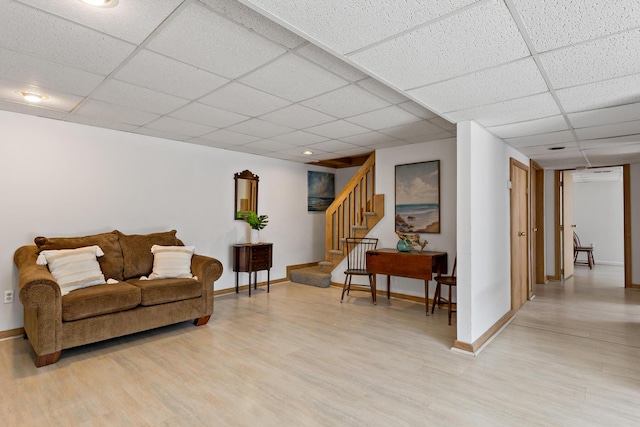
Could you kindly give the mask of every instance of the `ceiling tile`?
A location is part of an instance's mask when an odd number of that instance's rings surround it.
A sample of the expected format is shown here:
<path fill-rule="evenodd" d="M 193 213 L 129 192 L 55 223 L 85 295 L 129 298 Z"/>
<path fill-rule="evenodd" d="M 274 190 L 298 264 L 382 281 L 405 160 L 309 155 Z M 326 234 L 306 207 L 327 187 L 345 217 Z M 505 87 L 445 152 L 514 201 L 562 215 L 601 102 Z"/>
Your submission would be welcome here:
<path fill-rule="evenodd" d="M 345 80 L 296 55 L 288 54 L 242 78 L 241 82 L 253 87 L 295 102 L 301 101 L 338 88 L 347 84 Z"/>
<path fill-rule="evenodd" d="M 75 123 L 87 125 L 97 127 L 118 130 L 128 132 L 135 132 L 139 127 L 135 125 L 132 125 L 119 122 L 114 122 L 108 121 L 98 117 L 89 117 L 77 115 L 69 116 L 70 121 Z"/>
<path fill-rule="evenodd" d="M 338 120 L 333 122 L 324 124 L 306 129 L 309 132 L 330 138 L 342 138 L 370 131 L 371 130 L 342 120 Z"/>
<path fill-rule="evenodd" d="M 580 148 L 587 149 L 606 147 L 614 147 L 630 145 L 636 144 L 640 143 L 640 135 L 631 135 L 601 139 L 585 140 L 579 141 Z"/>
<path fill-rule="evenodd" d="M 321 136 L 313 134 L 303 131 L 295 131 L 293 132 L 277 136 L 270 138 L 273 140 L 290 144 L 296 146 L 302 146 L 319 142 L 324 141 L 328 138 Z"/>
<path fill-rule="evenodd" d="M 0 25 L 0 46 L 5 48 L 34 56 L 78 69 L 105 76 L 109 74 L 134 50 L 135 46 L 83 26 L 15 2 L 4 1 L 2 7 L 2 25 Z M 24 28 L 36 28 L 38 31 L 24 31 Z"/>
<path fill-rule="evenodd" d="M 363 147 L 359 146 L 354 148 L 350 149 L 336 151 L 336 155 L 339 157 L 340 156 L 348 157 L 353 156 L 358 156 L 367 155 L 371 153 L 375 150 L 369 147 Z"/>
<path fill-rule="evenodd" d="M 442 140 L 451 138 L 455 138 L 455 134 L 449 131 L 434 133 L 427 135 L 421 135 L 403 139 L 407 143 L 412 144 L 431 141 Z"/>
<path fill-rule="evenodd" d="M 588 157 L 595 156 L 612 156 L 616 155 L 621 156 L 640 155 L 640 144 L 632 144 L 634 145 L 629 145 L 613 147 L 601 147 L 585 150 Z"/>
<path fill-rule="evenodd" d="M 284 107 L 291 104 L 291 102 L 278 97 L 238 83 L 234 82 L 199 100 L 199 102 L 227 110 L 252 116 L 258 116 Z"/>
<path fill-rule="evenodd" d="M 269 138 L 291 132 L 294 129 L 257 119 L 251 119 L 244 122 L 231 126 L 228 130 L 249 135 L 256 136 L 262 138 Z"/>
<path fill-rule="evenodd" d="M 303 155 L 302 153 L 307 150 L 311 151 L 311 148 L 308 146 L 300 146 L 280 151 L 280 153 L 303 158 L 308 162 L 310 162 L 314 160 L 318 160 L 316 156 L 321 156 L 329 154 L 323 151 L 317 150 L 311 155 Z"/>
<path fill-rule="evenodd" d="M 233 150 L 235 151 L 264 156 L 271 152 L 270 151 L 261 149 L 254 147 L 250 147 L 246 145 L 243 145 L 239 146 L 235 146 Z"/>
<path fill-rule="evenodd" d="M 564 131 L 554 132 L 530 136 L 509 138 L 505 140 L 506 143 L 515 148 L 525 147 L 537 145 L 548 145 L 573 141 L 575 138 L 573 134 L 569 129 Z"/>
<path fill-rule="evenodd" d="M 343 138 L 339 139 L 345 142 L 361 146 L 371 146 L 375 144 L 393 142 L 397 143 L 398 139 L 394 137 L 377 132 L 370 132 L 361 134 Z"/>
<path fill-rule="evenodd" d="M 104 80 L 104 76 L 87 72 L 28 55 L 6 49 L 0 47 L 0 77 L 40 87 L 75 95 L 86 96 Z"/>
<path fill-rule="evenodd" d="M 176 18 L 171 21 L 148 43 L 147 48 L 228 78 L 235 78 L 275 58 L 285 52 L 284 48 L 269 41 L 257 34 L 233 22 L 226 19 L 197 3 L 190 3 Z"/>
<path fill-rule="evenodd" d="M 107 103 L 95 100 L 89 100 L 73 112 L 74 115 L 78 115 L 86 117 L 100 117 L 109 122 L 118 122 L 132 125 L 141 126 L 146 124 L 159 117 L 158 114 L 142 111 L 127 107 Z"/>
<path fill-rule="evenodd" d="M 186 104 L 188 100 L 127 83 L 116 80 L 108 80 L 94 92 L 91 97 L 94 99 L 109 103 L 128 107 L 159 114 L 166 114 Z"/>
<path fill-rule="evenodd" d="M 476 120 L 483 126 L 488 127 L 552 116 L 561 114 L 556 102 L 549 92 L 531 96 L 468 109 L 453 112 L 446 115 L 455 123 L 466 120 Z"/>
<path fill-rule="evenodd" d="M 500 138 L 510 138 L 547 133 L 569 129 L 569 127 L 562 115 L 555 116 L 523 122 L 513 123 L 499 126 L 489 127 L 486 129 Z"/>
<path fill-rule="evenodd" d="M 540 56 L 544 67 L 553 85 L 557 89 L 619 77 L 640 72 L 640 60 L 637 53 L 637 49 L 640 44 L 640 30 L 635 30 L 590 42 L 549 52 Z"/>
<path fill-rule="evenodd" d="M 556 93 L 565 111 L 569 113 L 604 108 L 624 104 L 636 103 L 640 101 L 640 74 L 628 76 L 559 90 Z"/>
<path fill-rule="evenodd" d="M 405 102 L 398 104 L 398 106 L 406 110 L 419 117 L 427 119 L 431 119 L 437 117 L 437 115 L 425 107 L 422 106 L 413 101 L 410 100 Z"/>
<path fill-rule="evenodd" d="M 196 99 L 227 83 L 227 79 L 197 68 L 147 50 L 143 50 L 138 53 L 115 74 L 116 79 L 179 97 L 190 99 Z"/>
<path fill-rule="evenodd" d="M 574 127 L 578 128 L 629 121 L 637 120 L 640 116 L 640 103 L 631 104 L 601 109 L 569 114 L 568 117 Z"/>
<path fill-rule="evenodd" d="M 380 130 L 382 133 L 401 139 L 419 137 L 426 137 L 426 135 L 441 133 L 443 129 L 427 121 L 421 121 L 399 126 L 392 127 Z"/>
<path fill-rule="evenodd" d="M 510 14 L 503 2 L 483 3 L 414 31 L 349 56 L 353 61 L 387 81 L 394 82 L 396 86 L 402 89 L 409 89 L 455 77 L 517 59 L 529 56 L 529 51 Z"/>
<path fill-rule="evenodd" d="M 542 154 L 546 154 L 553 151 L 552 148 L 566 147 L 562 150 L 563 152 L 578 151 L 580 146 L 575 142 L 565 142 L 567 143 L 538 145 L 518 148 L 518 151 L 528 156 L 532 156 Z"/>
<path fill-rule="evenodd" d="M 393 104 L 396 104 L 405 102 L 409 99 L 405 95 L 373 78 L 368 78 L 357 82 L 357 85 L 363 88 L 373 94 Z"/>
<path fill-rule="evenodd" d="M 33 105 L 26 101 L 18 92 L 34 92 L 49 97 L 38 104 L 39 107 L 49 109 L 68 112 L 72 110 L 83 98 L 78 96 L 55 91 L 50 89 L 44 90 L 38 87 L 0 78 L 0 98 L 15 103 L 29 105 Z"/>
<path fill-rule="evenodd" d="M 297 49 L 295 53 L 338 75 L 346 80 L 353 82 L 367 77 L 369 76 L 353 66 L 314 45 L 308 42 L 306 45 Z"/>
<path fill-rule="evenodd" d="M 456 132 L 457 128 L 457 125 L 441 117 L 437 116 L 428 120 L 430 122 L 444 129 L 452 132 Z"/>
<path fill-rule="evenodd" d="M 276 151 L 280 151 L 290 149 L 295 147 L 293 145 L 282 142 L 276 141 L 269 139 L 264 139 L 257 141 L 243 145 L 246 147 L 258 149 L 270 152 Z"/>
<path fill-rule="evenodd" d="M 337 140 L 330 140 L 310 145 L 311 150 L 314 151 L 320 150 L 328 152 L 332 152 L 350 149 L 359 148 L 361 147 L 355 145 L 344 142 Z"/>
<path fill-rule="evenodd" d="M 156 0 L 121 1 L 115 8 L 97 8 L 73 1 L 29 0 L 20 0 L 22 2 L 47 11 L 121 39 L 138 45 L 167 18 L 165 17 L 181 4 L 183 0 L 164 0 L 160 2 Z"/>
<path fill-rule="evenodd" d="M 401 2 L 394 0 L 372 1 L 361 1 L 357 2 L 340 0 L 288 0 L 275 2 L 268 0 L 252 0 L 252 3 L 286 21 L 296 22 L 300 30 L 343 54 L 388 37 L 444 15 L 473 2 L 475 0 L 443 0 L 436 2 Z"/>
<path fill-rule="evenodd" d="M 334 121 L 336 118 L 312 109 L 296 104 L 295 104 L 259 117 L 263 120 L 293 128 L 304 128 Z"/>
<path fill-rule="evenodd" d="M 202 104 L 198 103 L 191 103 L 171 113 L 170 116 L 176 118 L 187 121 L 219 128 L 226 127 L 240 122 L 249 119 L 249 117 Z"/>
<path fill-rule="evenodd" d="M 0 110 L 4 110 L 18 113 L 59 120 L 64 120 L 68 114 L 66 111 L 55 110 L 46 108 L 32 104 L 29 105 L 0 99 Z"/>
<path fill-rule="evenodd" d="M 323 112 L 342 118 L 348 117 L 385 107 L 390 105 L 388 102 L 352 84 L 310 99 L 301 103 L 304 105 Z"/>
<path fill-rule="evenodd" d="M 580 139 L 593 139 L 619 136 L 640 134 L 640 120 L 635 121 L 590 127 L 576 129 L 575 131 Z"/>
<path fill-rule="evenodd" d="M 236 22 L 248 29 L 264 36 L 275 42 L 280 44 L 290 49 L 295 48 L 306 41 L 295 34 L 240 3 L 236 0 L 199 0 L 223 16 Z"/>
<path fill-rule="evenodd" d="M 348 118 L 348 121 L 373 130 L 378 130 L 391 127 L 403 125 L 410 123 L 421 121 L 422 119 L 396 106 L 391 106 L 385 108 Z"/>
<path fill-rule="evenodd" d="M 534 60 L 531 57 L 499 66 L 408 91 L 413 96 L 436 110 L 444 113 L 526 96 L 547 91 L 548 88 Z"/>
<path fill-rule="evenodd" d="M 138 134 L 150 136 L 158 138 L 167 139 L 177 141 L 185 141 L 191 139 L 191 136 L 171 132 L 164 130 L 153 129 L 145 127 L 138 127 L 133 132 Z"/>
<path fill-rule="evenodd" d="M 235 149 L 235 145 L 231 144 L 227 144 L 213 141 L 201 138 L 192 138 L 185 141 L 186 142 L 210 147 L 230 150 L 234 150 Z"/>
<path fill-rule="evenodd" d="M 640 20 L 640 10 L 636 0 L 619 0 L 615 1 L 601 0 L 535 0 L 513 0 L 517 10 L 537 51 L 542 52 L 621 31 L 630 28 L 637 27 Z"/>
<path fill-rule="evenodd" d="M 197 137 L 214 131 L 216 128 L 176 119 L 171 117 L 164 116 L 153 122 L 146 125 L 146 128 L 192 137 Z"/>
<path fill-rule="evenodd" d="M 252 136 L 223 129 L 222 129 L 206 134 L 202 135 L 200 138 L 212 141 L 218 143 L 229 145 L 241 145 L 256 141 L 260 139 L 259 137 Z"/>

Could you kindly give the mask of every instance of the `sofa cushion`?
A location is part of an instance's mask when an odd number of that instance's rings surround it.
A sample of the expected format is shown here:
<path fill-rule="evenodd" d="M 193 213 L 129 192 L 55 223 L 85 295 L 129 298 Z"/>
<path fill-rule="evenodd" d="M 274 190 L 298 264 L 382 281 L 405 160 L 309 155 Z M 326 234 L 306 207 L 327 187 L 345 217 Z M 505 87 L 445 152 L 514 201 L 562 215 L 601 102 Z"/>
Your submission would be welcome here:
<path fill-rule="evenodd" d="M 104 233 L 80 237 L 61 238 L 57 237 L 53 238 L 41 237 L 36 237 L 34 240 L 39 252 L 46 250 L 73 249 L 96 245 L 100 247 L 105 254 L 97 259 L 101 269 L 106 279 L 123 280 L 123 268 L 124 270 L 123 256 L 118 237 L 115 231 L 114 232 Z"/>
<path fill-rule="evenodd" d="M 131 279 L 126 282 L 138 287 L 141 289 L 141 305 L 148 306 L 188 299 L 197 298 L 202 295 L 202 285 L 200 281 L 194 279 L 184 278 L 173 278 L 169 279 L 144 280 L 136 279 Z"/>
<path fill-rule="evenodd" d="M 140 304 L 141 300 L 141 289 L 125 282 L 120 282 L 113 284 L 107 284 L 94 286 L 75 290 L 62 297 L 62 321 L 72 321 L 100 315 L 118 312 L 134 308 Z"/>
<path fill-rule="evenodd" d="M 175 230 L 164 232 L 141 235 L 128 235 L 116 230 L 117 235 L 118 235 L 124 258 L 124 271 L 123 275 L 125 280 L 142 276 L 147 276 L 152 272 L 153 260 L 153 255 L 150 250 L 153 245 L 172 246 L 179 245 Z"/>
<path fill-rule="evenodd" d="M 101 270 L 96 257 L 104 255 L 103 251 L 96 245 L 92 246 L 74 249 L 49 250 L 41 251 L 37 261 L 37 265 L 47 265 L 51 273 L 59 286 L 61 290 L 61 295 L 65 295 L 73 290 L 106 283 L 105 278 Z"/>
<path fill-rule="evenodd" d="M 150 251 L 154 254 L 153 266 L 153 270 L 149 277 L 150 280 L 154 280 L 166 278 L 192 278 L 191 269 L 191 261 L 195 250 L 195 246 L 167 246 L 153 245 Z"/>

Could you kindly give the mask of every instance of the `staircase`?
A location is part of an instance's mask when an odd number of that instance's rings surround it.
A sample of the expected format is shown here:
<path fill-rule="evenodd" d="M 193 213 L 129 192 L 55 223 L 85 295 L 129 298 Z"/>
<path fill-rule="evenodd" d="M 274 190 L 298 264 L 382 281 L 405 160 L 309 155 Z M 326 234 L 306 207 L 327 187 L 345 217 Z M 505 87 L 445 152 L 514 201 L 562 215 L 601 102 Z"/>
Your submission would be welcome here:
<path fill-rule="evenodd" d="M 384 195 L 375 194 L 375 151 L 360 168 L 326 211 L 326 225 L 325 260 L 318 263 L 318 267 L 310 267 L 291 271 L 291 280 L 297 283 L 309 284 L 315 286 L 326 287 L 330 286 L 331 271 L 346 257 L 345 249 L 345 237 L 363 237 L 384 217 Z"/>

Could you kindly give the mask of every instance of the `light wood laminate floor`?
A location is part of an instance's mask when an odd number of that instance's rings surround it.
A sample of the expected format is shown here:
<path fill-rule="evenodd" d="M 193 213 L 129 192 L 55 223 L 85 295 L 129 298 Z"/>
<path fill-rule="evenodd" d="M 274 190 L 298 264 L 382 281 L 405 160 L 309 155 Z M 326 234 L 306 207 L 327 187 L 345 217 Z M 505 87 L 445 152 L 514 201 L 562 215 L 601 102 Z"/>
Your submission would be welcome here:
<path fill-rule="evenodd" d="M 640 425 L 640 291 L 622 288 L 622 268 L 597 265 L 593 271 L 577 267 L 575 278 L 536 287 L 536 298 L 526 303 L 512 323 L 475 358 L 449 350 L 455 338 L 455 326 L 448 326 L 446 309 L 437 310 L 435 316 L 425 317 L 423 305 L 405 301 L 380 298 L 374 307 L 367 292 L 355 292 L 340 305 L 340 290 L 285 283 L 272 286 L 270 295 L 261 289 L 249 299 L 246 293 L 216 297 L 214 315 L 209 325 L 197 328 L 187 323 L 65 351 L 57 364 L 36 370 L 28 341 L 21 339 L 0 342 L 0 417 L 3 426 L 140 426 L 144 425 L 191 426 L 549 426 L 627 426 Z"/>

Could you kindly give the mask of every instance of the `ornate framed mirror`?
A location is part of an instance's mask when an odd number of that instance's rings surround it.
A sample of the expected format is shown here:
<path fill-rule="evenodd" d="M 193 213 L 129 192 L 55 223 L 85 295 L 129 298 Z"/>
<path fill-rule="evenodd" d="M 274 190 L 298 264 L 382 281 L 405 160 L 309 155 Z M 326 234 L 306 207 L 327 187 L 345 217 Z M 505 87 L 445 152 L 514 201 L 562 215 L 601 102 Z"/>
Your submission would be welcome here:
<path fill-rule="evenodd" d="M 257 213 L 258 209 L 258 187 L 259 177 L 248 170 L 243 170 L 245 171 L 234 174 L 235 186 L 235 194 L 234 219 L 238 219 L 243 220 L 243 218 L 237 218 L 237 212 L 239 211 L 243 212 L 252 211 Z"/>

